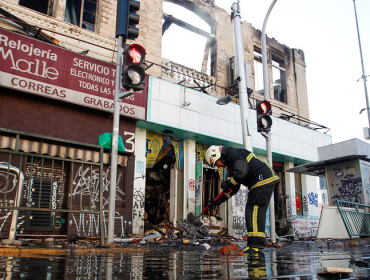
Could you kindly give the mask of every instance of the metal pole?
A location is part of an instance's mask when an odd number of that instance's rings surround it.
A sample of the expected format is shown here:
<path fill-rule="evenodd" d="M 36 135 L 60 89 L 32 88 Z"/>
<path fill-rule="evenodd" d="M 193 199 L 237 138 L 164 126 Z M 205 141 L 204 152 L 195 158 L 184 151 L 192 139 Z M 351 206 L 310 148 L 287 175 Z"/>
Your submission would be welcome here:
<path fill-rule="evenodd" d="M 116 191 L 117 171 L 118 144 L 119 126 L 119 121 L 120 117 L 119 113 L 120 109 L 120 102 L 119 95 L 121 88 L 121 79 L 120 81 L 121 73 L 121 69 L 124 40 L 124 36 L 118 36 L 117 57 L 116 73 L 115 82 L 114 107 L 113 129 L 112 142 L 111 167 L 110 188 L 109 205 L 108 226 L 108 230 L 107 243 L 113 243 L 114 231 L 115 204 Z"/>
<path fill-rule="evenodd" d="M 263 69 L 264 91 L 264 99 L 270 102 L 270 93 L 269 80 L 267 64 L 267 59 L 266 36 L 265 31 L 266 29 L 267 21 L 272 9 L 277 1 L 278 0 L 273 0 L 266 15 L 263 25 L 261 38 L 262 44 L 262 57 Z M 269 204 L 270 222 L 270 236 L 272 243 L 276 242 L 275 233 L 275 224 L 274 201 L 274 193 L 273 193 Z M 271 131 L 266 134 L 268 135 L 262 134 L 266 140 L 266 144 L 267 162 L 272 168 L 273 164 L 272 158 L 271 139 Z"/>
<path fill-rule="evenodd" d="M 361 58 L 362 70 L 362 75 L 361 79 L 363 79 L 365 91 L 366 102 L 366 106 L 368 117 L 369 129 L 370 127 L 370 112 L 368 96 L 367 87 L 367 81 L 365 73 L 364 63 L 363 60 L 362 49 L 361 45 L 359 29 L 358 24 L 357 14 L 355 0 L 353 0 L 354 6 L 355 15 L 357 31 L 359 46 L 360 54 Z"/>
<path fill-rule="evenodd" d="M 247 85 L 245 66 L 244 59 L 243 45 L 241 32 L 240 11 L 239 0 L 238 3 L 234 3 L 232 7 L 232 15 L 234 27 L 234 31 L 236 52 L 237 65 L 238 69 L 239 87 L 240 109 L 242 130 L 243 148 L 249 151 L 252 151 L 252 144 L 251 127 L 249 123 L 249 110 L 248 106 Z"/>

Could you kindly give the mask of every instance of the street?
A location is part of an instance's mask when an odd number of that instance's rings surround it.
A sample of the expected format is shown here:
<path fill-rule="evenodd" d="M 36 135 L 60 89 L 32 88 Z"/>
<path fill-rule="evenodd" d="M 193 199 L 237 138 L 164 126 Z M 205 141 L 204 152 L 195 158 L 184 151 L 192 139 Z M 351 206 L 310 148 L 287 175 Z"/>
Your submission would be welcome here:
<path fill-rule="evenodd" d="M 1 250 L 0 265 L 0 279 L 30 279 L 34 280 L 43 279 L 249 279 L 253 278 L 272 279 L 369 279 L 370 271 L 370 243 L 368 239 L 360 239 L 356 241 L 349 240 L 339 241 L 294 241 L 280 248 L 268 247 L 263 252 L 263 257 L 259 259 L 251 259 L 246 256 L 224 256 L 219 253 L 220 244 L 212 244 L 208 251 L 202 244 L 192 245 L 181 245 L 169 242 L 160 245 L 146 244 L 133 246 L 121 245 L 114 248 L 103 248 L 89 249 L 84 246 L 75 246 L 67 251 L 55 246 L 50 246 L 41 250 L 34 246 L 8 247 L 3 246 Z M 322 274 L 318 272 L 324 268 L 334 268 L 344 271 L 349 268 L 354 270 L 350 273 L 334 274 Z"/>

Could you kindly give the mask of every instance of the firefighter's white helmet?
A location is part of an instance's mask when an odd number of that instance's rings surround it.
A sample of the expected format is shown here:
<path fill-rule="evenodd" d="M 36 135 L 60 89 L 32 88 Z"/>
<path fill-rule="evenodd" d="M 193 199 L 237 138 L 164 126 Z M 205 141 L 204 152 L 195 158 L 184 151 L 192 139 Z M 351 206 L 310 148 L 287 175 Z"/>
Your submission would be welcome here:
<path fill-rule="evenodd" d="M 222 146 L 211 145 L 206 152 L 205 157 L 206 162 L 212 167 L 214 167 L 217 160 L 219 160 L 221 157 Z"/>

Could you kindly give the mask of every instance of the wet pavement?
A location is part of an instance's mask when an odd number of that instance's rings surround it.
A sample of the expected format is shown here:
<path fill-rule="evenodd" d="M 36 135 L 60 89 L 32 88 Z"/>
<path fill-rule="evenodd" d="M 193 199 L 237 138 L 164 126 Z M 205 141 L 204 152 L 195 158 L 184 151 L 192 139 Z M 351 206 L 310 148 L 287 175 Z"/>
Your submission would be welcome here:
<path fill-rule="evenodd" d="M 223 256 L 218 251 L 226 244 L 214 243 L 208 240 L 185 243 L 181 242 L 166 242 L 161 244 L 149 243 L 118 243 L 114 247 L 100 248 L 91 242 L 61 245 L 56 242 L 35 244 L 29 243 L 22 246 L 0 246 L 0 279 L 30 279 L 34 280 L 43 279 L 250 279 L 254 278 L 271 279 L 370 279 L 370 239 L 357 239 L 359 240 L 321 241 L 302 241 L 280 242 L 264 250 L 262 255 L 259 259 L 249 256 Z M 350 273 L 334 274 L 321 274 L 322 268 L 352 269 Z M 238 247 L 242 248 L 247 243 L 237 242 Z M 209 247 L 201 244 L 208 244 Z"/>

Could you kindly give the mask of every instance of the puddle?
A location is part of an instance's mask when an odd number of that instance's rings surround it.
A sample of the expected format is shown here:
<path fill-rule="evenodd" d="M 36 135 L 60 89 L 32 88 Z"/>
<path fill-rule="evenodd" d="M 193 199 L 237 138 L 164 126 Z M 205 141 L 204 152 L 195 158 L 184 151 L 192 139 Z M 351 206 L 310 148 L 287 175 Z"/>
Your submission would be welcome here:
<path fill-rule="evenodd" d="M 89 254 L 75 254 L 64 256 L 39 256 L 30 258 L 16 257 L 0 257 L 0 279 L 30 279 L 34 280 L 55 279 L 157 279 L 246 279 L 251 278 L 276 279 L 369 279 L 370 273 L 370 253 L 368 248 L 362 250 L 344 251 L 338 251 L 278 250 L 268 249 L 264 251 L 264 260 L 249 260 L 244 256 L 222 256 L 216 251 L 206 252 L 190 251 L 156 250 L 103 255 Z M 323 277 L 316 274 L 316 270 L 322 266 L 330 267 L 352 268 L 355 272 L 350 275 L 342 275 L 335 277 Z"/>

